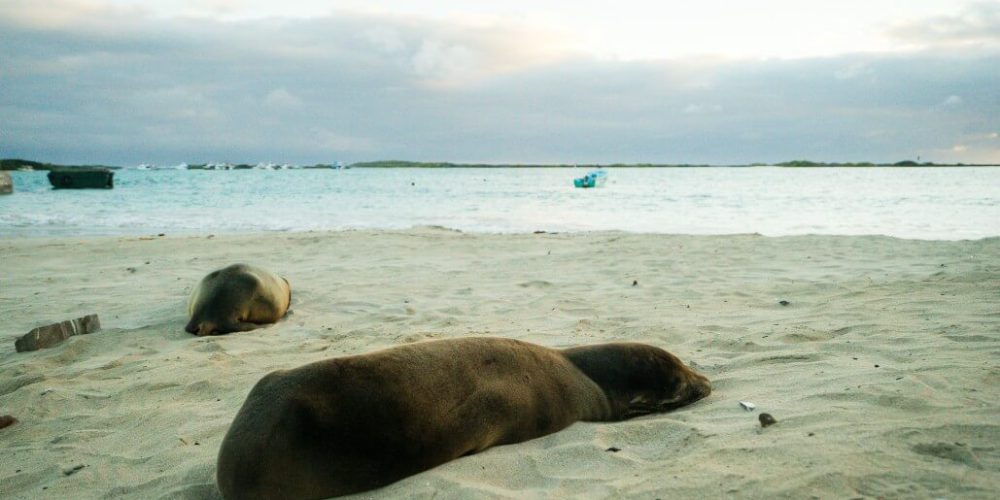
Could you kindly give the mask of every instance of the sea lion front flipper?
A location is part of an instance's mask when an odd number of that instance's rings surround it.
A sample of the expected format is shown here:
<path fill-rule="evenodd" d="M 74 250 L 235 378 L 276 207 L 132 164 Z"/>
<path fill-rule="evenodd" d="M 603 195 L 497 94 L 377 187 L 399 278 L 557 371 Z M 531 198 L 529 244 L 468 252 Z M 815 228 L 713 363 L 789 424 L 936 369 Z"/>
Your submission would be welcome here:
<path fill-rule="evenodd" d="M 231 331 L 238 332 L 246 332 L 267 326 L 268 325 L 256 323 L 252 323 L 248 321 L 237 321 L 233 326 Z"/>
<path fill-rule="evenodd" d="M 226 325 L 229 332 L 241 331 L 248 331 L 260 328 L 267 325 L 248 322 L 242 321 L 238 321 L 228 325 Z"/>
<path fill-rule="evenodd" d="M 246 331 L 257 329 L 267 325 L 248 322 L 236 321 L 221 324 L 216 327 L 206 322 L 200 324 L 195 333 L 199 336 L 222 335 L 233 332 Z"/>

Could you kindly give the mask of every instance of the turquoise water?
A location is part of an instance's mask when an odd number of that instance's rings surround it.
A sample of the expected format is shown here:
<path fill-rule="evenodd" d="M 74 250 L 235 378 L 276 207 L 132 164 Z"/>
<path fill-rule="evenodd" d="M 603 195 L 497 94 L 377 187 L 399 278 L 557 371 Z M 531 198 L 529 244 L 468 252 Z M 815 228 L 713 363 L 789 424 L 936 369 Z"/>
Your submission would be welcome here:
<path fill-rule="evenodd" d="M 612 168 L 604 188 L 575 189 L 571 180 L 586 173 L 584 169 L 545 168 L 529 169 L 504 168 L 196 171 L 192 170 L 116 170 L 114 190 L 52 190 L 44 172 L 12 172 L 16 193 L 0 197 L 0 237 L 95 235 L 187 234 L 372 228 L 395 229 L 434 225 L 471 232 L 567 232 L 605 230 L 691 234 L 761 233 L 767 235 L 818 234 L 878 234 L 921 239 L 971 239 L 1000 235 L 1000 168 L 751 168 Z"/>

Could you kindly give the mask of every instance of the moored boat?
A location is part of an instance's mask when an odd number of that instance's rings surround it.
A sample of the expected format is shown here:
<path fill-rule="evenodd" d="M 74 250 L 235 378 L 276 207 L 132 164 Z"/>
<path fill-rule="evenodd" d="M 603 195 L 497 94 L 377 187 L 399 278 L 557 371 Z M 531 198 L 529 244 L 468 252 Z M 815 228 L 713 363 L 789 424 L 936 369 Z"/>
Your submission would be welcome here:
<path fill-rule="evenodd" d="M 604 184 L 607 179 L 607 172 L 602 169 L 598 169 L 588 172 L 585 176 L 574 179 L 574 186 L 578 188 L 587 188 L 598 187 Z"/>
<path fill-rule="evenodd" d="M 53 170 L 48 173 L 48 178 L 50 182 L 55 189 L 79 189 L 83 188 L 112 189 L 114 171 L 104 168 L 68 168 Z"/>

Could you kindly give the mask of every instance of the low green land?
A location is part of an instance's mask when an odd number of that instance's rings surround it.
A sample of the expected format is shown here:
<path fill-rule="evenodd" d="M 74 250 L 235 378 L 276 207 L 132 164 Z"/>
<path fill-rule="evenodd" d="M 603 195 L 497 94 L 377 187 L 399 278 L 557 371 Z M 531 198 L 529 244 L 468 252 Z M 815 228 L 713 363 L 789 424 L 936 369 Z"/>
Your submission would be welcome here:
<path fill-rule="evenodd" d="M 619 167 L 644 168 L 687 168 L 710 167 L 747 167 L 770 166 L 793 167 L 905 167 L 909 166 L 934 167 L 979 166 L 996 166 L 981 164 L 941 164 L 930 162 L 919 163 L 914 161 L 907 160 L 891 163 L 856 162 L 840 163 L 816 162 L 805 160 L 797 160 L 772 164 L 760 163 L 725 165 L 653 163 L 639 163 L 627 164 L 623 163 L 603 164 L 493 164 L 436 162 L 418 162 L 392 160 L 386 161 L 359 162 L 349 165 L 354 168 L 453 168 L 457 167 L 468 168 L 535 168 L 544 167 L 549 168 L 572 167 L 595 168 L 615 168 Z"/>
<path fill-rule="evenodd" d="M 894 163 L 851 162 L 845 163 L 838 163 L 816 162 L 805 160 L 792 160 L 794 161 L 783 162 L 775 164 L 775 166 L 790 167 L 900 167 L 923 166 L 941 166 L 945 167 L 954 166 L 986 166 L 988 165 L 966 164 L 959 163 L 955 164 L 939 164 L 931 162 L 919 162 L 908 160 L 899 161 Z"/>
<path fill-rule="evenodd" d="M 0 171 L 7 170 L 39 170 L 46 171 L 59 169 L 76 168 L 96 168 L 119 169 L 126 168 L 121 166 L 101 165 L 73 165 L 53 164 L 21 159 L 0 159 Z M 254 169 L 258 165 L 244 164 L 229 164 L 225 168 L 235 170 Z M 212 165 L 206 164 L 189 164 L 185 169 L 192 170 L 199 170 L 216 169 Z M 333 165 L 327 164 L 318 164 L 306 166 L 296 166 L 296 168 L 310 169 L 317 168 L 323 168 L 330 169 L 337 168 Z"/>
<path fill-rule="evenodd" d="M 0 159 L 0 171 L 5 170 L 42 170 L 46 171 L 67 168 L 98 168 L 119 169 L 123 167 L 100 165 L 62 165 L 19 159 Z"/>
<path fill-rule="evenodd" d="M 588 168 L 642 167 L 709 167 L 713 165 L 701 164 L 625 164 L 621 163 L 609 164 L 496 164 L 470 163 L 430 162 L 392 161 L 382 161 L 362 162 L 351 164 L 351 168 L 571 168 L 575 167 Z"/>
<path fill-rule="evenodd" d="M 390 160 L 384 161 L 358 162 L 347 166 L 351 168 L 566 168 L 570 167 L 593 168 L 615 168 L 619 167 L 644 168 L 688 168 L 711 167 L 756 167 L 760 166 L 801 167 L 949 167 L 974 166 L 997 166 L 989 164 L 942 164 L 930 162 L 918 162 L 907 160 L 890 163 L 856 162 L 837 163 L 796 160 L 772 164 L 758 163 L 739 165 L 677 164 L 662 163 L 566 164 L 499 164 L 403 161 Z M 119 169 L 124 167 L 103 165 L 61 165 L 21 159 L 0 159 L 0 170 L 50 170 L 66 168 L 100 168 Z M 187 170 L 215 169 L 219 167 L 207 164 L 188 164 Z M 254 169 L 257 165 L 245 164 L 227 164 L 225 169 Z M 296 167 L 299 168 L 338 168 L 328 163 Z"/>

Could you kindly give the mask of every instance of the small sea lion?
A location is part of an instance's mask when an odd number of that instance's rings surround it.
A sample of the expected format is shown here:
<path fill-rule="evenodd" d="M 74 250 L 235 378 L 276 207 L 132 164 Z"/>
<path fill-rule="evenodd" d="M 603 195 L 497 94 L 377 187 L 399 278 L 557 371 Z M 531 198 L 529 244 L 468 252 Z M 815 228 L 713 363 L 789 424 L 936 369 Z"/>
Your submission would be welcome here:
<path fill-rule="evenodd" d="M 561 349 L 554 349 L 511 339 L 472 337 L 407 344 L 367 354 L 330 359 L 268 374 L 253 387 L 222 442 L 217 461 L 217 482 L 224 499 L 313 499 L 354 493 L 377 488 L 449 461 L 497 445 L 518 443 L 558 431 L 577 421 L 617 421 L 651 413 L 667 411 L 697 401 L 712 392 L 709 381 L 663 349 L 638 343 L 616 343 Z"/>
<path fill-rule="evenodd" d="M 252 330 L 263 325 L 276 322 L 286 314 L 291 300 L 291 288 L 287 280 L 267 270 L 244 264 L 235 264 L 208 274 L 193 291 L 188 302 L 189 321 L 184 330 L 200 336 L 209 335 L 219 335 L 232 332 Z"/>

